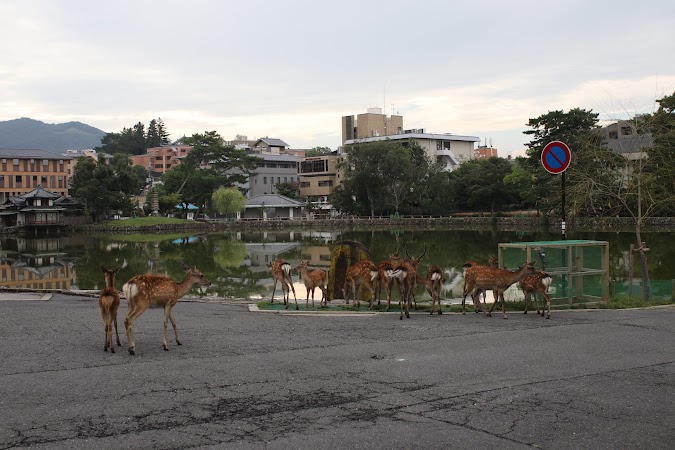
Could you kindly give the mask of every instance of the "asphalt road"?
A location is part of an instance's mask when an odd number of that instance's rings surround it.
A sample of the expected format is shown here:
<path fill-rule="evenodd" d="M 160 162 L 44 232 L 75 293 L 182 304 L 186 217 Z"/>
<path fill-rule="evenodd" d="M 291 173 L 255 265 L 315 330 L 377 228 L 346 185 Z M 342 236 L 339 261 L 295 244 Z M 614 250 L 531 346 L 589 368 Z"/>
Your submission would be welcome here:
<path fill-rule="evenodd" d="M 58 294 L 47 300 L 38 296 L 0 297 L 0 448 L 114 449 L 119 448 L 162 448 L 349 449 L 353 448 L 428 449 L 540 448 L 549 449 L 671 449 L 675 440 L 675 307 L 625 311 L 554 311 L 550 321 L 532 314 L 511 313 L 508 320 L 476 314 L 415 315 L 401 322 L 397 315 L 291 315 L 251 312 L 242 304 L 182 302 L 173 309 L 184 344 L 177 347 L 170 331 L 169 352 L 161 347 L 162 311 L 149 309 L 136 323 L 136 356 L 129 355 L 125 346 L 113 354 L 104 352 L 104 333 L 96 299 Z M 124 301 L 119 314 L 121 340 L 127 342 L 122 324 L 126 308 Z"/>

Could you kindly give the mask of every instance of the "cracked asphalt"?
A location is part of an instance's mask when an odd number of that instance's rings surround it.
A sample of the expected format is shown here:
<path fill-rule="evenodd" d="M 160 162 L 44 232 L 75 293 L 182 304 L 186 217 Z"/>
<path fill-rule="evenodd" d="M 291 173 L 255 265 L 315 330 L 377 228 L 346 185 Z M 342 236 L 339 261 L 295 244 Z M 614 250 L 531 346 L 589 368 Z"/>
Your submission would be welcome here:
<path fill-rule="evenodd" d="M 509 320 L 477 314 L 412 315 L 412 319 L 400 321 L 397 313 L 356 316 L 279 314 L 250 312 L 245 304 L 181 302 L 173 309 L 184 344 L 177 347 L 170 327 L 168 353 L 161 348 L 162 310 L 148 310 L 135 323 L 137 355 L 128 355 L 122 322 L 127 307 L 123 300 L 118 316 L 123 347 L 114 354 L 104 352 L 103 324 L 95 298 L 55 294 L 49 299 L 0 300 L 0 448 L 91 449 L 173 449 L 198 448 L 317 449 L 377 448 L 432 449 L 436 448 L 655 449 L 672 448 L 675 431 L 675 307 L 620 311 L 554 311 L 550 321 L 532 314 L 509 313 Z"/>

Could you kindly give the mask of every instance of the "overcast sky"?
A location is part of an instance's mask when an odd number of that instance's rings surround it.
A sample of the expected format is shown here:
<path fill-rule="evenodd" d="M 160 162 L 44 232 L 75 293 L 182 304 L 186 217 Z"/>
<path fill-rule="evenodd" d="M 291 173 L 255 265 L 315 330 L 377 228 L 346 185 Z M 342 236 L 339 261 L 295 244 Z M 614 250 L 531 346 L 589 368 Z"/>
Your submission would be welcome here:
<path fill-rule="evenodd" d="M 528 120 L 554 110 L 578 107 L 599 112 L 601 120 L 615 120 L 655 110 L 655 100 L 675 92 L 675 2 L 650 0 L 486 1 L 318 0 L 170 1 L 17 0 L 0 2 L 0 121 L 28 117 L 50 123 L 80 121 L 112 133 L 161 116 L 172 138 L 215 130 L 227 140 L 240 135 L 281 138 L 293 148 L 324 146 L 336 149 L 341 143 L 341 116 L 363 113 L 371 106 L 402 115 L 404 128 L 425 128 L 427 132 L 476 136 L 499 149 L 499 156 L 522 153 L 530 137 L 523 134 Z"/>

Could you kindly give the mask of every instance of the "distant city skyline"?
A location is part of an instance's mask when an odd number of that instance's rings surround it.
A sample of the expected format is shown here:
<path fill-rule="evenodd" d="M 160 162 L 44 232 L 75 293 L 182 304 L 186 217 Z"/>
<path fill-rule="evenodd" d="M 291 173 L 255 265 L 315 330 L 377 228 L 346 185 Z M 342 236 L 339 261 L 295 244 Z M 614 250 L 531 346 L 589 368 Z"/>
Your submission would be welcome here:
<path fill-rule="evenodd" d="M 577 107 L 598 112 L 601 124 L 655 111 L 655 100 L 675 93 L 675 5 L 666 1 L 550 1 L 544 10 L 538 2 L 519 0 L 511 2 L 476 0 L 471 2 L 345 1 L 320 5 L 306 0 L 227 2 L 213 0 L 93 3 L 80 0 L 28 0 L 0 3 L 0 25 L 6 38 L 0 42 L 0 121 L 28 117 L 48 123 L 79 121 L 111 133 L 161 117 L 172 139 L 215 130 L 227 141 L 244 134 L 251 139 L 267 136 L 282 139 L 293 148 L 338 147 L 341 143 L 341 118 L 379 107 L 386 114 L 402 114 L 404 129 L 423 128 L 428 132 L 475 136 L 499 150 L 499 156 L 523 154 L 530 137 L 524 134 L 528 120 L 554 110 L 567 110 Z"/>

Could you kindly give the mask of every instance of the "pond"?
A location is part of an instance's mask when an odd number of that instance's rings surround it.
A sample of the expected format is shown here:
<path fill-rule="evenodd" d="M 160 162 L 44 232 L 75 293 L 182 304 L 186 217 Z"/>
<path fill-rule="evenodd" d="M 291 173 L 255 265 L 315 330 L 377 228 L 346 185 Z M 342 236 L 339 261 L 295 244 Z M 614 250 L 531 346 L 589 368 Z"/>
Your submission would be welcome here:
<path fill-rule="evenodd" d="M 175 280 L 183 279 L 182 262 L 197 266 L 213 284 L 200 295 L 230 298 L 270 298 L 274 281 L 266 264 L 278 258 L 287 260 L 295 267 L 301 260 L 308 260 L 310 268 L 329 268 L 332 245 L 340 240 L 353 240 L 364 244 L 371 252 L 376 262 L 385 259 L 392 253 L 409 254 L 416 257 L 426 251 L 420 269 L 425 275 L 429 264 L 434 263 L 444 268 L 447 280 L 442 292 L 445 299 L 461 297 L 463 285 L 462 266 L 468 258 L 484 263 L 492 255 L 497 255 L 498 243 L 555 240 L 560 236 L 543 231 L 530 232 L 433 230 L 335 231 L 303 231 L 269 232 L 223 232 L 200 235 L 183 234 L 98 236 L 16 237 L 0 239 L 0 285 L 13 288 L 95 290 L 101 289 L 104 282 L 100 267 L 122 267 L 115 282 L 118 289 L 132 276 L 145 273 L 168 275 Z M 663 282 L 667 291 L 666 296 L 672 295 L 672 281 L 675 277 L 673 233 L 644 233 L 643 238 L 650 249 L 649 260 L 650 276 L 654 282 Z M 629 247 L 635 242 L 634 233 L 616 232 L 571 232 L 568 238 L 608 241 L 610 250 L 610 281 L 623 283 L 628 277 Z M 305 299 L 305 287 L 294 274 L 294 285 L 298 299 Z M 274 298 L 281 298 L 279 286 Z M 641 278 L 637 269 L 634 277 Z"/>

